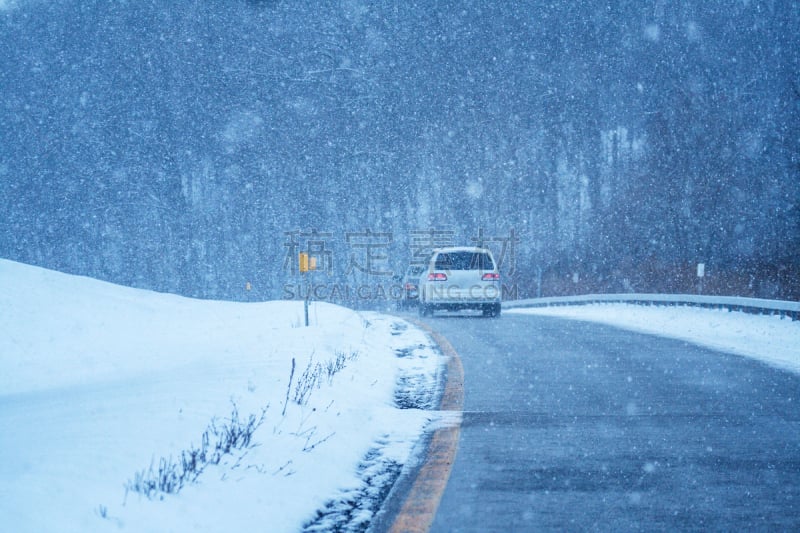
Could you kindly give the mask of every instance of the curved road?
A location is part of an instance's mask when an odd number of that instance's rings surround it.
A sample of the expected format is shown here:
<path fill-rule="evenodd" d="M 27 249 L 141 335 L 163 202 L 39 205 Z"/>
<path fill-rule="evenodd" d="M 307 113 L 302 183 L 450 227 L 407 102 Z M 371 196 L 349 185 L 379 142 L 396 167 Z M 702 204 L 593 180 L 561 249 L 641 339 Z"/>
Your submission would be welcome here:
<path fill-rule="evenodd" d="M 455 462 L 430 531 L 515 531 L 762 530 L 781 531 L 800 530 L 800 377 L 742 357 L 720 353 L 683 342 L 634 333 L 602 325 L 543 317 L 507 314 L 497 320 L 472 317 L 434 317 L 425 322 L 447 338 L 460 355 L 464 371 L 464 415 Z"/>

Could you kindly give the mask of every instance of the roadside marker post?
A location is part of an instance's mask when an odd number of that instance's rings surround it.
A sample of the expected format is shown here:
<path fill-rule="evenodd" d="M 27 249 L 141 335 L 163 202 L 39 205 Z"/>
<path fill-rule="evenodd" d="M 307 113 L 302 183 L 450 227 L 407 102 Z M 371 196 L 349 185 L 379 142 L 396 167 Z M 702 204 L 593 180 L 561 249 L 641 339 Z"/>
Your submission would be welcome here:
<path fill-rule="evenodd" d="M 311 288 L 310 277 L 306 277 L 310 271 L 316 270 L 317 264 L 317 257 L 310 257 L 308 253 L 304 252 L 299 252 L 299 269 L 301 276 L 304 276 L 306 281 L 306 294 L 304 300 L 304 306 L 305 326 L 309 327 L 309 303 Z"/>
<path fill-rule="evenodd" d="M 705 275 L 705 263 L 698 263 L 697 266 L 698 290 L 698 294 L 703 294 L 703 282 Z"/>

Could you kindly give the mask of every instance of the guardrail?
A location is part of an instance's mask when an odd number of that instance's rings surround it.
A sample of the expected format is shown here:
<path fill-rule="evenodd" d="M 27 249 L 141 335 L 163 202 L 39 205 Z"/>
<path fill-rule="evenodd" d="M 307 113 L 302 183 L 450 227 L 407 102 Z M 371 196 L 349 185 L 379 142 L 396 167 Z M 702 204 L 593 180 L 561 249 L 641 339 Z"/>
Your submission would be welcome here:
<path fill-rule="evenodd" d="M 627 303 L 641 305 L 666 306 L 694 306 L 707 308 L 726 309 L 756 314 L 778 315 L 782 317 L 788 317 L 794 320 L 800 320 L 800 302 L 773 300 L 753 298 L 716 296 L 691 295 L 643 294 L 599 294 L 575 296 L 541 298 L 503 301 L 503 308 L 543 307 L 565 305 L 583 305 L 599 303 Z"/>

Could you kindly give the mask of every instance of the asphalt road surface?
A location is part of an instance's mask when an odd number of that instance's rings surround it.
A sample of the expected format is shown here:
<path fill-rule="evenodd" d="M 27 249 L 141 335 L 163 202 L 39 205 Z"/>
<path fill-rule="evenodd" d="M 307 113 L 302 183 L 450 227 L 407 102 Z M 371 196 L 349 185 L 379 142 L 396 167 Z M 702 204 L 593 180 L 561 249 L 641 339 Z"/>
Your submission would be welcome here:
<path fill-rule="evenodd" d="M 706 349 L 690 344 L 589 323 L 541 317 L 506 314 L 498 319 L 447 316 L 425 319 L 432 328 L 445 336 L 460 354 L 464 370 L 464 416 L 455 463 L 433 523 L 433 532 L 712 530 L 741 531 L 800 531 L 800 377 L 749 359 Z"/>

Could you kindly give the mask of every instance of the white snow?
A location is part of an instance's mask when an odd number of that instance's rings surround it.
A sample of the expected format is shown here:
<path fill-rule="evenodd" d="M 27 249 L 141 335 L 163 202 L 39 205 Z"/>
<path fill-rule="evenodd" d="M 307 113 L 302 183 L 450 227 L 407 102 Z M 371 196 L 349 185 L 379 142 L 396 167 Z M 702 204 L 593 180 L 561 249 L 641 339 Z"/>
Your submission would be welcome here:
<path fill-rule="evenodd" d="M 679 339 L 725 352 L 755 358 L 774 366 L 800 374 L 800 322 L 777 316 L 769 316 L 694 307 L 654 307 L 620 303 L 601 304 L 510 309 L 503 312 L 551 316 L 577 320 L 597 322 L 650 334 Z"/>
<path fill-rule="evenodd" d="M 439 423 L 433 411 L 397 408 L 393 401 L 398 380 L 411 380 L 433 389 L 444 360 L 423 332 L 398 318 L 319 303 L 311 304 L 310 327 L 304 327 L 302 302 L 234 303 L 197 300 L 133 289 L 0 259 L 0 529 L 17 532 L 128 531 L 297 531 L 330 501 L 360 488 L 359 468 L 368 451 L 378 449 L 382 457 L 402 464 L 414 460 L 414 446 L 429 423 Z M 124 487 L 138 473 L 199 444 L 212 419 L 219 425 L 230 419 L 234 403 L 241 420 L 266 408 L 264 421 L 253 435 L 254 446 L 227 456 L 177 493 L 149 499 Z M 332 365 L 339 354 L 347 357 L 345 369 L 319 380 L 304 406 L 291 401 L 298 383 L 309 364 Z M 296 365 L 290 389 L 292 358 Z"/>
<path fill-rule="evenodd" d="M 647 39 L 653 42 L 659 42 L 661 35 L 661 30 L 659 24 L 647 24 L 644 29 L 644 34 Z"/>
<path fill-rule="evenodd" d="M 425 333 L 399 318 L 318 303 L 311 305 L 311 327 L 303 327 L 303 305 L 298 302 L 237 303 L 202 301 L 129 288 L 0 260 L 0 529 L 17 532 L 128 531 L 297 531 L 327 504 L 363 490 L 363 468 L 373 473 L 376 466 L 362 463 L 368 452 L 377 450 L 383 459 L 412 465 L 421 433 L 458 420 L 432 411 L 396 408 L 394 401 L 398 382 L 414 382 L 432 394 L 444 362 Z M 689 307 L 646 307 L 622 304 L 506 310 L 506 311 L 596 321 L 658 335 L 669 336 L 758 359 L 800 373 L 800 321 Z M 236 405 L 241 420 L 266 408 L 264 421 L 253 435 L 254 446 L 227 456 L 177 493 L 148 498 L 124 488 L 140 472 L 197 445 L 212 419 L 223 425 Z M 292 402 L 299 379 L 310 363 L 327 368 L 340 354 L 347 357 L 345 368 L 315 385 L 306 404 Z M 370 509 L 355 513 L 369 521 Z M 297 366 L 289 388 L 292 358 Z"/>

